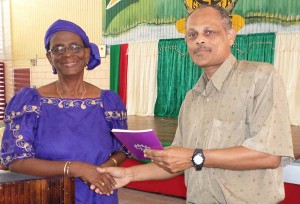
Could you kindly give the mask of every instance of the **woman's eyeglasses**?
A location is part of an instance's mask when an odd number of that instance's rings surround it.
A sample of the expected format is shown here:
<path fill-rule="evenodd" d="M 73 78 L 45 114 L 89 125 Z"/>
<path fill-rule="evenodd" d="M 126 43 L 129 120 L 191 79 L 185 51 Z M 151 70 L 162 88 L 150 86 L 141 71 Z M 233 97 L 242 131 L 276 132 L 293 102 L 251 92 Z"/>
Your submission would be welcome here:
<path fill-rule="evenodd" d="M 52 52 L 53 54 L 58 55 L 62 54 L 66 52 L 66 50 L 70 50 L 73 53 L 77 53 L 81 51 L 84 46 L 79 45 L 75 44 L 71 44 L 70 46 L 66 47 L 65 45 L 61 45 L 53 47 L 52 49 L 48 50 L 48 52 Z"/>

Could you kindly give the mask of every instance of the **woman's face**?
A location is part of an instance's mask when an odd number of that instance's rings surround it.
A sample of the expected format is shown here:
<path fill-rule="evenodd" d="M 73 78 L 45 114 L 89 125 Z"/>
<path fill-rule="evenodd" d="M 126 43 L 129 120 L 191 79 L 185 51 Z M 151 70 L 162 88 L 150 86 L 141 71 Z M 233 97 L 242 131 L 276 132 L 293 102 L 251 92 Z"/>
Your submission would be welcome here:
<path fill-rule="evenodd" d="M 58 74 L 64 76 L 69 76 L 79 74 L 83 74 L 84 68 L 89 61 L 90 49 L 84 47 L 84 44 L 82 40 L 79 36 L 72 32 L 66 31 L 60 31 L 55 33 L 51 39 L 49 47 L 50 51 L 46 54 L 48 59 L 52 66 L 56 69 Z"/>

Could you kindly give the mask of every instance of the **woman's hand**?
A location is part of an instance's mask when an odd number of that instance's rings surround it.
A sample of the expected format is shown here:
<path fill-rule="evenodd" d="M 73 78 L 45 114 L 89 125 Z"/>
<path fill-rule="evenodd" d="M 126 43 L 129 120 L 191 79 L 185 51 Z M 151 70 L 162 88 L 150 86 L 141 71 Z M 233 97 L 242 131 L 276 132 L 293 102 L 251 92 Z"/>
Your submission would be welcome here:
<path fill-rule="evenodd" d="M 133 179 L 133 175 L 131 171 L 127 168 L 117 167 L 98 167 L 97 169 L 99 173 L 104 174 L 108 174 L 113 177 L 114 181 L 115 181 L 114 188 L 115 189 L 121 188 L 122 187 L 128 184 Z M 90 188 L 96 192 L 97 193 L 101 194 L 105 194 L 105 192 L 103 192 L 101 188 L 99 188 L 96 186 L 91 185 Z"/>
<path fill-rule="evenodd" d="M 78 177 L 83 180 L 82 181 L 88 185 L 90 185 L 91 190 L 98 189 L 96 192 L 97 193 L 109 195 L 113 193 L 113 190 L 116 183 L 111 175 L 106 173 L 99 173 L 97 170 L 97 166 L 95 165 L 90 164 L 81 162 L 71 162 L 73 163 L 69 164 L 70 168 L 70 176 L 77 177 Z"/>

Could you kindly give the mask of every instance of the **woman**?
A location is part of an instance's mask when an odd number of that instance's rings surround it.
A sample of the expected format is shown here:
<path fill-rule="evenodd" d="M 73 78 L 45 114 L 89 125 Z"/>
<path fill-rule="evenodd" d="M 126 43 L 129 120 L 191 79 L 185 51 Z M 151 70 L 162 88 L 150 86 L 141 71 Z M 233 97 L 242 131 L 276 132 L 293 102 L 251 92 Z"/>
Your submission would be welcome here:
<path fill-rule="evenodd" d="M 37 89 L 29 88 L 24 88 L 11 99 L 5 111 L 5 120 L 6 126 L 3 138 L 1 153 L 1 162 L 8 166 L 11 171 L 46 177 L 59 176 L 75 177 L 75 187 L 76 203 L 118 203 L 116 192 L 111 193 L 114 180 L 107 174 L 101 174 L 96 171 L 96 166 L 117 166 L 126 159 L 126 151 L 110 132 L 112 128 L 127 129 L 126 108 L 117 94 L 108 90 L 102 90 L 95 86 L 84 81 L 84 68 L 91 70 L 100 64 L 99 50 L 95 44 L 91 43 L 83 30 L 77 25 L 71 22 L 63 20 L 58 20 L 51 25 L 46 33 L 44 41 L 48 59 L 53 68 L 53 72 L 58 75 L 58 80 Z M 91 183 L 111 195 L 98 195 L 88 188 Z"/>

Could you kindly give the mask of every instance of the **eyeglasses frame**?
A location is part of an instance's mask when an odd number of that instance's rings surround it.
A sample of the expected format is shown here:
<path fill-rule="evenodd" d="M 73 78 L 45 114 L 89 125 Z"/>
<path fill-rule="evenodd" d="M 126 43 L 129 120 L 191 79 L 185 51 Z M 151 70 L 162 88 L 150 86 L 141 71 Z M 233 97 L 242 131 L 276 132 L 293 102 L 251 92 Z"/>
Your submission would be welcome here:
<path fill-rule="evenodd" d="M 65 51 L 61 53 L 59 52 L 53 52 L 53 48 L 48 50 L 47 53 L 51 53 L 50 52 L 54 55 L 61 55 L 67 52 L 67 50 L 69 50 L 73 53 L 76 54 L 80 52 L 83 48 L 86 48 L 86 46 L 82 45 L 75 44 L 71 44 L 71 45 L 67 47 L 68 46 L 62 45 L 60 45 L 56 47 L 62 46 L 66 49 L 63 50 Z M 76 52 L 71 49 L 72 45 L 73 46 L 75 45 L 80 49 Z"/>

